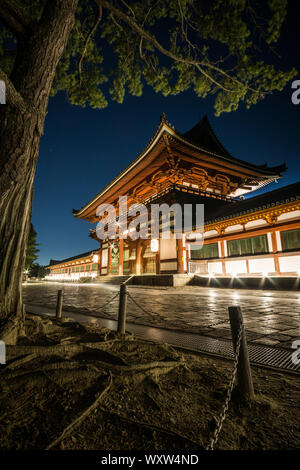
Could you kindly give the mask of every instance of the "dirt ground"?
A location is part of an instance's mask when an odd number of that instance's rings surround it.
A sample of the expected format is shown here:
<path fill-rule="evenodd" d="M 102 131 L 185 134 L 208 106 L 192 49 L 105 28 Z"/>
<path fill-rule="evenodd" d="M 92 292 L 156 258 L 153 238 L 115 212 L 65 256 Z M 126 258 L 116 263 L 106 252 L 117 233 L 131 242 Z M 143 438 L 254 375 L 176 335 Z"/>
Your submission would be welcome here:
<path fill-rule="evenodd" d="M 206 356 L 184 354 L 166 345 L 139 340 L 128 334 L 123 338 L 116 333 L 107 329 L 68 321 L 58 322 L 45 317 L 28 315 L 26 326 L 26 336 L 20 338 L 18 346 L 7 346 L 7 365 L 0 365 L 0 449 L 147 450 L 185 450 L 202 451 L 209 444 L 224 403 L 232 369 L 232 362 Z M 300 449 L 300 376 L 253 367 L 252 371 L 256 396 L 252 402 L 243 402 L 235 390 L 215 449 Z"/>

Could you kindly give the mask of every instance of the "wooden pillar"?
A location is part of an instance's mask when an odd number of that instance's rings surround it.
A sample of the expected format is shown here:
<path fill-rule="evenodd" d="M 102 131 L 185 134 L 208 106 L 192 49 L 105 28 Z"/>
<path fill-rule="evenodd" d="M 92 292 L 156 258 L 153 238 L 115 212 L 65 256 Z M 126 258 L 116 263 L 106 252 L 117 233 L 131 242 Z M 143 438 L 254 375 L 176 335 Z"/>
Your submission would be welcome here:
<path fill-rule="evenodd" d="M 183 255 L 183 240 L 180 238 L 176 240 L 177 242 L 177 272 L 180 274 L 184 274 L 184 270 Z"/>
<path fill-rule="evenodd" d="M 140 238 L 138 238 L 136 242 L 136 274 L 139 275 L 141 274 L 141 262 L 142 242 Z"/>
<path fill-rule="evenodd" d="M 277 245 L 276 232 L 274 231 L 271 232 L 272 246 L 273 246 L 274 262 L 275 270 L 276 274 L 280 274 L 280 268 L 278 256 L 277 251 L 278 253 L 278 247 Z"/>
<path fill-rule="evenodd" d="M 99 276 L 101 276 L 102 270 L 102 244 L 99 249 L 99 268 L 98 266 L 99 270 Z"/>
<path fill-rule="evenodd" d="M 123 275 L 123 260 L 124 246 L 124 242 L 123 238 L 120 238 L 119 241 L 119 275 Z"/>
<path fill-rule="evenodd" d="M 225 275 L 226 275 L 226 265 L 224 257 L 225 259 L 225 250 L 224 245 L 225 241 L 223 240 L 220 241 L 221 247 L 221 253 L 222 261 L 221 259 L 222 265 L 222 274 Z"/>
<path fill-rule="evenodd" d="M 108 259 L 107 274 L 110 275 L 111 273 L 111 246 L 109 242 L 108 251 Z"/>
<path fill-rule="evenodd" d="M 249 261 L 250 260 L 246 259 L 246 271 L 248 275 L 250 273 L 249 266 Z"/>
<path fill-rule="evenodd" d="M 186 242 L 186 259 L 187 273 L 189 273 L 189 262 L 190 248 L 188 244 Z"/>

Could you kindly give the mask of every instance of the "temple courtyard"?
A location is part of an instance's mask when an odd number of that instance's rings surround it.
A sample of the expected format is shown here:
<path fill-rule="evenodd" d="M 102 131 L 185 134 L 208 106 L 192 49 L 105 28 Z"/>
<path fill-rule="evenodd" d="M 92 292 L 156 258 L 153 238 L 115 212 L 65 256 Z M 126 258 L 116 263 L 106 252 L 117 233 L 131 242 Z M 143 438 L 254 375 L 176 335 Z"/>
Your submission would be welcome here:
<path fill-rule="evenodd" d="M 263 345 L 290 348 L 293 341 L 300 338 L 300 292 L 252 290 L 220 289 L 187 286 L 178 288 L 164 287 L 159 288 L 130 286 L 127 308 L 128 331 L 131 323 L 167 329 L 201 334 L 216 338 L 231 338 L 230 325 L 228 321 L 228 306 L 237 305 L 241 307 L 247 333 L 248 341 Z M 41 282 L 43 283 L 24 283 L 23 288 L 24 301 L 28 310 L 38 313 L 50 311 L 55 308 L 58 289 L 63 289 L 63 311 L 68 312 L 80 313 L 85 315 L 107 319 L 106 326 L 110 327 L 109 320 L 116 320 L 118 312 L 118 296 L 119 286 L 107 284 L 76 284 Z"/>

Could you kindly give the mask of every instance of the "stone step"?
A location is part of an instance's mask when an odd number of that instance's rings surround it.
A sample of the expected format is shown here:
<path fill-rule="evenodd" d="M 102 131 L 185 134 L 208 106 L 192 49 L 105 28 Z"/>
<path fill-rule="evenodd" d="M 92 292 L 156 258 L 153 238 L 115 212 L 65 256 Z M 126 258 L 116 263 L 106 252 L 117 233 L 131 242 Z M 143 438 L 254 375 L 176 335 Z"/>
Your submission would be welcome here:
<path fill-rule="evenodd" d="M 109 276 L 99 276 L 93 279 L 93 282 L 102 283 L 107 283 L 117 285 L 119 285 L 127 280 L 130 276 L 128 275 L 111 275 Z"/>

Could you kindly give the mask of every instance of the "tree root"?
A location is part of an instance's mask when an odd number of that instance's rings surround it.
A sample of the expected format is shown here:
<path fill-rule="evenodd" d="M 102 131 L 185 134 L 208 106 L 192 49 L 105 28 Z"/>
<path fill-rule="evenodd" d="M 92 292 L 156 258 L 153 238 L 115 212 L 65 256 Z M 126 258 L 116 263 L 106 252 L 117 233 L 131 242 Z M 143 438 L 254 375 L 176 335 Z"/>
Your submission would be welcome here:
<path fill-rule="evenodd" d="M 133 425 L 136 427 L 139 426 L 150 429 L 150 430 L 158 432 L 174 437 L 181 439 L 194 446 L 197 446 L 198 449 L 205 450 L 198 442 L 194 441 L 190 438 L 182 434 L 177 431 L 167 429 L 156 425 L 141 421 L 134 420 L 124 415 L 121 415 L 113 411 L 100 407 L 98 410 L 106 414 L 108 414 L 117 418 L 120 420 Z"/>
<path fill-rule="evenodd" d="M 64 369 L 79 369 L 83 367 L 87 367 L 95 369 L 99 371 L 104 370 L 112 371 L 117 375 L 121 375 L 130 374 L 128 375 L 143 374 L 147 372 L 154 374 L 164 374 L 169 372 L 173 369 L 180 366 L 184 366 L 184 361 L 156 361 L 143 364 L 123 365 L 118 365 L 97 360 L 87 362 L 73 361 L 61 361 L 47 364 L 28 370 L 23 370 L 20 374 L 18 370 L 9 371 L 4 375 L 8 379 L 12 379 L 16 377 L 21 377 L 32 374 L 47 371 L 58 371 Z M 7 367 L 3 371 L 4 374 Z"/>
<path fill-rule="evenodd" d="M 84 343 L 73 343 L 71 344 L 58 344 L 51 346 L 17 346 L 8 346 L 7 351 L 9 356 L 13 355 L 18 356 L 27 354 L 34 353 L 38 356 L 53 355 L 70 353 L 73 354 L 79 353 L 84 351 Z"/>
<path fill-rule="evenodd" d="M 100 371 L 94 364 L 82 363 L 75 361 L 60 361 L 52 363 L 48 364 L 45 364 L 41 366 L 27 370 L 22 370 L 20 371 L 16 370 L 8 371 L 5 375 L 5 379 L 21 378 L 25 376 L 29 376 L 33 374 L 42 373 L 46 371 L 58 371 L 67 369 L 68 370 L 77 370 L 77 373 L 83 367 L 95 370 Z M 3 375 L 5 372 L 6 368 L 3 372 Z"/>
<path fill-rule="evenodd" d="M 20 357 L 18 357 L 14 359 L 9 363 L 8 363 L 4 369 L 4 371 L 15 369 L 19 367 L 19 366 L 29 362 L 36 358 L 38 356 L 34 353 L 33 353 Z"/>
<path fill-rule="evenodd" d="M 100 361 L 97 361 L 97 365 L 101 368 L 114 371 L 117 374 L 130 374 L 143 373 L 149 371 L 153 372 L 166 373 L 179 366 L 184 365 L 183 361 L 155 361 L 143 364 L 125 365 L 121 365 L 123 366 L 108 363 Z"/>
<path fill-rule="evenodd" d="M 42 346 L 28 345 L 30 346 L 16 345 L 11 345 L 7 347 L 7 352 L 8 356 L 16 356 L 25 355 L 33 353 L 39 356 L 62 354 L 73 354 L 85 352 L 87 348 L 91 349 L 100 350 L 105 350 L 115 343 L 120 342 L 119 337 L 115 339 L 109 340 L 104 342 L 100 341 L 94 342 L 87 342 L 61 343 L 53 345 Z"/>
<path fill-rule="evenodd" d="M 85 420 L 92 411 L 97 408 L 97 407 L 104 395 L 108 392 L 111 387 L 112 383 L 112 374 L 110 373 L 109 372 L 110 378 L 109 382 L 107 386 L 100 394 L 91 406 L 90 406 L 78 417 L 70 424 L 65 428 L 58 438 L 53 441 L 47 446 L 45 450 L 49 450 L 53 448 L 54 447 L 80 424 L 81 424 L 83 420 Z"/>
<path fill-rule="evenodd" d="M 12 315 L 12 316 L 4 321 L 3 322 L 0 326 L 0 340 L 1 340 L 7 345 L 15 345 L 19 336 L 23 331 L 24 327 L 24 323 L 23 318 L 16 315 Z"/>

